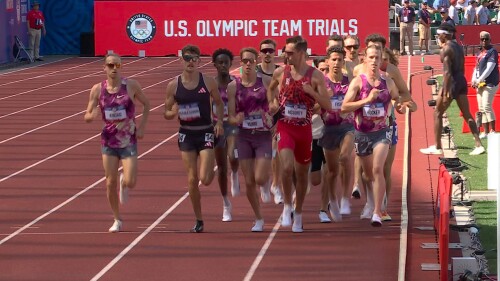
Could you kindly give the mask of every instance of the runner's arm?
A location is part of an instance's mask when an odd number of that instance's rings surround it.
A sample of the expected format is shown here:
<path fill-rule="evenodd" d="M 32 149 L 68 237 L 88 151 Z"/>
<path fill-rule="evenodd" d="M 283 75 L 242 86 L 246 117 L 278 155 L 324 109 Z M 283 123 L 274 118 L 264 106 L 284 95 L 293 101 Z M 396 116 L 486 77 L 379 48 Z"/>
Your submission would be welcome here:
<path fill-rule="evenodd" d="M 143 111 L 141 119 L 141 122 L 137 128 L 137 132 L 136 133 L 138 138 L 142 138 L 144 134 L 144 132 L 148 119 L 150 111 L 150 104 L 149 100 L 145 95 L 139 82 L 135 80 L 129 79 L 128 82 L 127 86 L 131 86 L 132 93 L 134 93 L 134 99 L 139 101 L 143 106 Z"/>
<path fill-rule="evenodd" d="M 341 113 L 349 113 L 354 111 L 361 107 L 370 102 L 369 97 L 366 98 L 362 100 L 355 101 L 357 95 L 361 89 L 361 78 L 358 76 L 352 80 L 350 84 L 347 92 L 342 104 L 341 109 Z"/>
<path fill-rule="evenodd" d="M 312 85 L 307 84 L 303 84 L 304 91 L 314 98 L 321 107 L 326 110 L 331 110 L 331 106 L 330 97 L 327 90 L 324 76 L 319 70 L 315 69 L 312 76 Z"/>
<path fill-rule="evenodd" d="M 173 119 L 177 116 L 178 112 L 178 106 L 174 99 L 177 88 L 177 81 L 175 78 L 174 80 L 170 82 L 167 86 L 166 93 L 166 97 L 164 105 L 164 118 L 168 120 L 172 120 Z"/>
<path fill-rule="evenodd" d="M 97 111 L 95 111 L 98 105 L 98 99 L 101 88 L 101 84 L 95 84 L 92 88 L 90 92 L 89 98 L 89 102 L 87 106 L 86 112 L 84 116 L 84 120 L 88 123 L 94 120 L 95 116 L 97 115 Z"/>
<path fill-rule="evenodd" d="M 224 104 L 220 95 L 217 85 L 217 83 L 214 78 L 210 77 L 204 75 L 203 78 L 206 84 L 211 96 L 212 100 L 216 107 L 216 111 L 217 121 L 215 125 L 214 132 L 217 137 L 222 135 L 223 133 L 223 128 L 224 108 Z"/>
<path fill-rule="evenodd" d="M 236 81 L 234 80 L 229 83 L 227 87 L 228 103 L 228 120 L 230 124 L 234 125 L 238 125 L 242 122 L 241 121 L 236 114 Z"/>

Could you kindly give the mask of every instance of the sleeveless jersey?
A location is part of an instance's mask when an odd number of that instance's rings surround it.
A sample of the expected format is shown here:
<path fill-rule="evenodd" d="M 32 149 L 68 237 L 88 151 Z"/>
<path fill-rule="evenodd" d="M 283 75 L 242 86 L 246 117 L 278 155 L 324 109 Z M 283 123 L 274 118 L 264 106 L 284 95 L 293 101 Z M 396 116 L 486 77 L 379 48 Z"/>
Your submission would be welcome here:
<path fill-rule="evenodd" d="M 272 77 L 273 73 L 270 73 L 270 74 L 263 71 L 261 64 L 258 64 L 256 68 L 257 72 L 263 75 L 267 76 Z M 275 65 L 275 69 L 279 68 L 279 66 L 277 65 Z"/>
<path fill-rule="evenodd" d="M 127 79 L 122 79 L 120 88 L 118 92 L 112 94 L 107 91 L 107 79 L 101 83 L 101 89 L 99 99 L 99 104 L 103 120 L 105 124 L 101 134 L 101 145 L 113 148 L 124 148 L 137 143 L 135 131 L 136 131 L 135 120 L 135 106 L 127 91 Z"/>
<path fill-rule="evenodd" d="M 204 82 L 202 73 L 199 73 L 199 83 L 195 89 L 189 90 L 183 86 L 181 76 L 178 76 L 178 84 L 176 93 L 174 98 L 179 107 L 178 117 L 180 121 L 181 126 L 187 125 L 188 126 L 208 126 L 212 124 L 211 113 L 211 96 Z"/>
<path fill-rule="evenodd" d="M 228 85 L 224 86 L 219 85 L 218 87 L 219 93 L 223 102 L 224 106 L 223 122 L 228 120 L 228 103 L 227 86 Z M 217 122 L 216 108 L 216 104 L 212 104 L 212 118 L 214 122 Z M 231 75 L 230 77 L 230 81 L 232 81 L 236 78 L 235 77 Z"/>
<path fill-rule="evenodd" d="M 244 112 L 244 120 L 240 126 L 241 128 L 253 130 L 266 131 L 272 127 L 273 123 L 272 116 L 267 112 L 269 111 L 267 97 L 267 90 L 262 80 L 262 77 L 258 73 L 255 85 L 248 87 L 243 86 L 241 82 L 241 78 L 237 78 L 236 83 L 236 113 Z"/>
<path fill-rule="evenodd" d="M 280 90 L 278 99 L 280 108 L 278 113 L 281 121 L 292 125 L 303 126 L 311 124 L 311 120 L 313 107 L 316 102 L 315 99 L 303 91 L 303 84 L 311 82 L 312 75 L 314 70 L 313 66 L 309 68 L 301 80 L 295 80 L 292 78 L 290 65 L 286 65 L 284 70 L 282 82 L 281 83 L 282 87 Z"/>
<path fill-rule="evenodd" d="M 380 84 L 375 88 L 381 90 L 377 98 L 374 102 L 365 105 L 354 112 L 354 121 L 355 129 L 361 132 L 372 132 L 381 130 L 387 128 L 388 108 L 391 102 L 391 98 L 386 81 L 382 75 L 380 78 Z M 361 100 L 367 97 L 373 88 L 369 83 L 365 74 L 361 74 L 360 77 L 362 80 L 362 86 L 356 100 Z"/>
<path fill-rule="evenodd" d="M 347 76 L 343 75 L 342 81 L 338 83 L 330 80 L 329 77 L 325 76 L 325 82 L 327 89 L 333 90 L 333 96 L 330 97 L 331 104 L 333 109 L 329 111 L 322 109 L 321 112 L 321 116 L 326 126 L 334 126 L 353 123 L 353 113 L 341 114 L 341 107 L 349 86 L 349 80 Z"/>

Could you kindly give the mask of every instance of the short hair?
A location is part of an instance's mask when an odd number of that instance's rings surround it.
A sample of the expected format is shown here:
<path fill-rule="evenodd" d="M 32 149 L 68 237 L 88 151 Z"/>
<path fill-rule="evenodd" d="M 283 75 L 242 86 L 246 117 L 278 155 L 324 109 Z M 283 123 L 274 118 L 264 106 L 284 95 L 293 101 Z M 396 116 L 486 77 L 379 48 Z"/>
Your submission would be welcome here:
<path fill-rule="evenodd" d="M 318 68 L 320 63 L 325 62 L 326 62 L 326 59 L 328 58 L 324 57 L 318 57 L 314 59 L 313 60 L 314 65 L 317 69 Z"/>
<path fill-rule="evenodd" d="M 234 57 L 233 53 L 229 50 L 224 48 L 220 48 L 216 50 L 215 50 L 213 54 L 212 55 L 212 61 L 215 62 L 218 56 L 221 55 L 227 55 L 232 63 Z"/>
<path fill-rule="evenodd" d="M 327 47 L 329 45 L 329 41 L 333 41 L 340 42 L 342 43 L 342 47 L 344 45 L 342 36 L 341 36 L 337 34 L 332 34 L 334 35 L 330 35 L 327 40 L 326 43 Z"/>
<path fill-rule="evenodd" d="M 337 53 L 342 54 L 343 58 L 345 58 L 346 54 L 345 50 L 342 48 L 335 46 L 330 47 L 327 51 L 327 56 L 325 57 L 330 58 L 331 53 Z"/>
<path fill-rule="evenodd" d="M 366 47 L 364 51 L 364 55 L 366 56 L 367 55 L 367 51 L 370 49 L 374 49 L 380 52 L 380 56 L 381 58 L 382 50 L 379 46 L 375 45 L 370 45 Z"/>
<path fill-rule="evenodd" d="M 181 55 L 185 55 L 184 54 L 189 52 L 190 53 L 196 54 L 196 55 L 200 56 L 201 52 L 198 46 L 187 44 L 189 45 L 184 46 L 181 51 Z"/>
<path fill-rule="evenodd" d="M 302 51 L 307 52 L 307 42 L 303 37 L 299 36 L 295 36 L 286 39 L 286 44 L 295 44 L 295 49 L 299 51 Z"/>
<path fill-rule="evenodd" d="M 107 58 L 110 57 L 115 57 L 121 60 L 121 59 L 120 55 L 119 55 L 115 53 L 109 53 L 105 55 L 104 60 L 105 62 Z"/>
<path fill-rule="evenodd" d="M 354 35 L 346 35 L 345 37 L 344 35 L 344 40 L 351 39 L 355 40 L 358 46 L 360 43 L 360 41 L 358 36 Z"/>
<path fill-rule="evenodd" d="M 374 34 L 369 34 L 365 39 L 365 45 L 369 46 L 368 45 L 369 42 L 380 42 L 385 49 L 386 42 L 387 42 L 385 38 L 381 35 L 376 33 L 372 33 Z"/>
<path fill-rule="evenodd" d="M 263 44 L 269 44 L 273 45 L 276 50 L 277 43 L 276 45 L 276 42 L 272 39 L 269 38 L 262 40 L 259 45 L 259 49 Z"/>
<path fill-rule="evenodd" d="M 487 37 L 487 38 L 491 38 L 491 36 L 489 32 L 485 31 L 481 31 L 480 34 L 480 38 Z"/>
<path fill-rule="evenodd" d="M 384 48 L 382 51 L 384 55 L 384 52 L 389 58 L 389 63 L 394 64 L 392 65 L 398 66 L 399 64 L 399 62 L 396 56 L 393 51 L 388 48 Z"/>
<path fill-rule="evenodd" d="M 252 53 L 253 55 L 254 53 L 256 60 L 258 57 L 258 53 L 256 49 L 252 47 L 245 47 L 240 50 L 240 57 L 242 57 L 243 53 L 248 52 Z"/>

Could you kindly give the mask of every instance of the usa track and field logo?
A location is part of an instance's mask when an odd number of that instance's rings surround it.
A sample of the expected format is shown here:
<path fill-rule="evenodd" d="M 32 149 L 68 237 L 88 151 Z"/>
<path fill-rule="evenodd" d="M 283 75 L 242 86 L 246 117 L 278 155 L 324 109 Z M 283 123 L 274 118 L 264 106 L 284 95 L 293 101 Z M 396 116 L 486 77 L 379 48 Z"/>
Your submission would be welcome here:
<path fill-rule="evenodd" d="M 127 22 L 126 30 L 129 38 L 134 42 L 140 44 L 148 43 L 154 38 L 156 31 L 156 24 L 153 18 L 146 14 L 140 13 L 131 17 Z"/>

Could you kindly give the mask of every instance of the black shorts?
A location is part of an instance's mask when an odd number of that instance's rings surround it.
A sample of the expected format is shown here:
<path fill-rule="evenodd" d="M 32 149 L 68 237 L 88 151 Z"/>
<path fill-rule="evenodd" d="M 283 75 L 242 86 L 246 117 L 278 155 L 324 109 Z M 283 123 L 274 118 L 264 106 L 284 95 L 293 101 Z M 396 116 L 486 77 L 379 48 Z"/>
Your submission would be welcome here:
<path fill-rule="evenodd" d="M 326 162 L 324 154 L 322 147 L 319 146 L 318 143 L 319 140 L 313 138 L 312 145 L 311 168 L 311 172 L 320 171 L 322 166 Z"/>
<path fill-rule="evenodd" d="M 465 76 L 460 74 L 453 77 L 453 80 L 451 90 L 451 94 L 454 99 L 461 95 L 466 95 L 467 93 L 467 82 Z"/>
<path fill-rule="evenodd" d="M 389 127 L 381 130 L 367 133 L 356 131 L 355 130 L 354 137 L 355 138 L 354 142 L 356 154 L 359 156 L 367 156 L 373 154 L 373 148 L 379 143 L 384 143 L 390 145 L 392 140 L 392 131 Z"/>
<path fill-rule="evenodd" d="M 178 136 L 178 146 L 180 151 L 186 151 L 184 152 L 192 151 L 196 151 L 198 154 L 201 150 L 208 149 L 212 149 L 216 146 L 215 139 L 214 129 L 215 128 L 211 127 L 206 129 L 200 130 L 191 130 L 180 128 Z"/>
<path fill-rule="evenodd" d="M 334 150 L 340 148 L 341 143 L 345 136 L 349 133 L 354 132 L 354 126 L 351 124 L 344 124 L 346 125 L 332 126 L 324 126 L 323 137 L 318 140 L 318 145 L 325 149 Z"/>
<path fill-rule="evenodd" d="M 229 122 L 225 121 L 223 123 L 223 127 L 224 133 L 222 136 L 216 137 L 216 147 L 223 147 L 226 145 L 227 139 L 230 136 L 234 136 L 238 134 L 239 128 L 236 126 L 229 124 Z"/>

